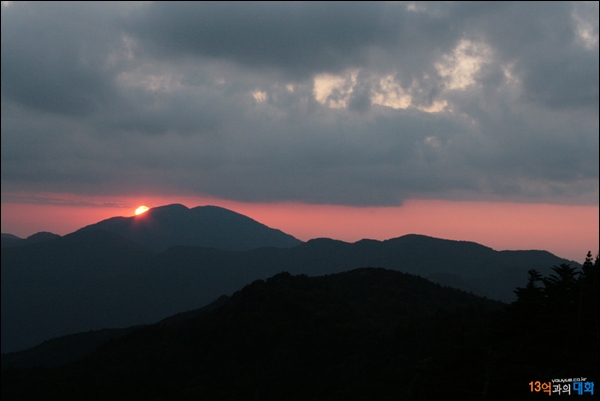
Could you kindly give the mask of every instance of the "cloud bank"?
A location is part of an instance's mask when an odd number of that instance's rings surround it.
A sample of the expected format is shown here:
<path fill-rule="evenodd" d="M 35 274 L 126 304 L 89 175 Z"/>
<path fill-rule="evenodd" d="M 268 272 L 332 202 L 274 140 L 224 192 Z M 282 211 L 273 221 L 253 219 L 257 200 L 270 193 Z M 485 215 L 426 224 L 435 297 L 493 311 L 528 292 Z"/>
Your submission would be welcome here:
<path fill-rule="evenodd" d="M 1 24 L 2 195 L 20 192 L 65 192 L 84 195 L 197 194 L 250 202 L 299 202 L 348 205 L 398 205 L 407 199 L 452 199 L 533 202 L 594 205 L 599 203 L 599 100 L 598 3 L 294 3 L 258 4 L 240 3 L 2 3 Z"/>

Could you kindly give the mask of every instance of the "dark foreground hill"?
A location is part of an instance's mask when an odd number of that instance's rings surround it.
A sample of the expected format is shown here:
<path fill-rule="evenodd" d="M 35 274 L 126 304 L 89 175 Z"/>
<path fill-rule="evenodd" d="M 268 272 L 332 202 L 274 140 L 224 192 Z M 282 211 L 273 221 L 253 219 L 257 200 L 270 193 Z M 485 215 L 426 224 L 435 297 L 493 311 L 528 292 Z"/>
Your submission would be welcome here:
<path fill-rule="evenodd" d="M 270 228 L 248 217 L 217 206 L 201 206 L 190 209 L 183 205 L 174 204 L 150 209 L 141 215 L 130 217 L 115 217 L 84 227 L 79 231 L 100 230 L 112 232 L 139 243 L 154 251 L 163 251 L 172 246 L 180 245 L 210 247 L 220 249 L 238 251 L 264 247 L 290 247 L 298 245 L 301 241 L 279 230 Z"/>
<path fill-rule="evenodd" d="M 178 246 L 156 254 L 136 242 L 103 230 L 82 230 L 61 238 L 41 243 L 2 249 L 2 352 L 11 352 L 30 347 L 50 338 L 83 331 L 150 323 L 176 313 L 201 307 L 223 294 L 230 294 L 256 279 L 263 279 L 283 271 L 314 276 L 341 272 L 362 267 L 373 266 L 411 273 L 495 299 L 509 301 L 514 298 L 513 289 L 525 280 L 527 270 L 534 268 L 546 274 L 553 265 L 568 262 L 544 251 L 498 251 L 472 242 L 454 241 L 411 235 L 385 241 L 363 240 L 353 244 L 327 239 L 312 240 L 292 248 L 262 248 L 245 251 L 231 251 L 200 247 Z"/>
<path fill-rule="evenodd" d="M 589 267 L 582 279 L 577 279 L 572 268 L 563 267 L 553 270 L 562 278 L 545 282 L 545 289 L 533 290 L 527 286 L 519 291 L 520 299 L 509 307 L 456 290 L 439 286 L 419 277 L 382 269 L 366 268 L 321 277 L 293 276 L 287 273 L 278 274 L 266 281 L 258 280 L 208 308 L 172 317 L 109 341 L 82 359 L 58 368 L 9 369 L 2 372 L 2 398 L 49 399 L 57 398 L 90 399 L 317 399 L 327 398 L 350 399 L 522 399 L 540 396 L 530 391 L 529 381 L 585 376 L 589 382 L 598 380 L 597 308 L 587 303 L 597 297 L 597 261 L 594 270 Z M 570 325 L 577 322 L 575 299 L 584 300 L 582 309 L 584 330 L 569 330 L 564 326 L 549 326 L 556 318 Z M 539 292 L 540 302 L 531 299 Z M 577 398 L 592 398 L 589 393 Z M 572 347 L 575 339 L 580 347 Z"/>
<path fill-rule="evenodd" d="M 479 315 L 501 308 L 501 304 L 448 288 L 444 288 L 416 276 L 380 269 L 359 269 L 350 272 L 312 278 L 281 273 L 265 281 L 256 281 L 236 293 L 221 306 L 183 318 L 176 316 L 108 342 L 83 360 L 55 370 L 3 371 L 2 399 L 17 396 L 51 398 L 252 398 L 352 397 L 409 395 L 416 390 L 407 387 L 415 378 L 412 368 L 429 354 L 427 343 L 402 344 L 398 331 L 437 313 L 472 313 Z M 5 387 L 6 377 L 12 384 Z"/>

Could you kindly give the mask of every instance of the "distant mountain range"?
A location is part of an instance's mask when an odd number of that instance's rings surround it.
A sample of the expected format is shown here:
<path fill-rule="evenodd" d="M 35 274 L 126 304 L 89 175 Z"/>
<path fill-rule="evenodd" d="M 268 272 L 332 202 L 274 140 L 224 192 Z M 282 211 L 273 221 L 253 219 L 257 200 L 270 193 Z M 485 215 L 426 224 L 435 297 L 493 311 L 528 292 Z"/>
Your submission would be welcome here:
<path fill-rule="evenodd" d="M 263 247 L 290 247 L 299 245 L 301 241 L 279 230 L 270 228 L 248 217 L 220 207 L 212 206 L 203 206 L 190 209 L 183 205 L 176 204 L 153 208 L 142 214 L 132 217 L 115 217 L 84 227 L 78 231 L 102 230 L 115 233 L 143 245 L 152 250 L 160 252 L 177 245 L 210 247 L 225 250 L 240 251 Z"/>
<path fill-rule="evenodd" d="M 315 239 L 305 243 L 239 214 L 217 207 L 187 208 L 178 204 L 153 209 L 138 217 L 109 219 L 62 237 L 45 236 L 46 241 L 3 247 L 1 265 L 2 353 L 28 348 L 52 337 L 84 331 L 152 323 L 173 314 L 198 308 L 224 295 L 229 295 L 250 282 L 282 272 L 315 276 L 342 272 L 361 267 L 379 267 L 414 274 L 495 299 L 507 301 L 514 299 L 513 289 L 525 283 L 527 270 L 534 268 L 546 274 L 552 266 L 567 263 L 578 265 L 544 251 L 499 251 L 471 242 L 445 240 L 417 235 L 409 235 L 385 241 L 363 240 L 352 244 L 329 239 Z"/>
<path fill-rule="evenodd" d="M 48 232 L 39 232 L 24 239 L 11 234 L 1 233 L 1 248 L 25 245 L 53 240 L 53 239 L 60 238 L 60 235 L 55 234 Z"/>

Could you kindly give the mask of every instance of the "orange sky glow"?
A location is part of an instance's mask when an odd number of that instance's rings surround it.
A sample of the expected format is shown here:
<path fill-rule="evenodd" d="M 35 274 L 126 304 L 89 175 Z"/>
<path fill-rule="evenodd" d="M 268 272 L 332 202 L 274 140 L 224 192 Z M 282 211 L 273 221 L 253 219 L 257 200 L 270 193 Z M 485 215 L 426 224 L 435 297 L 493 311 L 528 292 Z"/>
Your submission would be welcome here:
<path fill-rule="evenodd" d="M 1 217 L 2 232 L 24 237 L 40 231 L 48 231 L 63 235 L 85 226 L 113 216 L 133 216 L 137 207 L 141 205 L 152 207 L 174 203 L 180 203 L 190 207 L 215 204 L 248 216 L 270 227 L 279 229 L 304 241 L 312 238 L 325 237 L 351 242 L 366 238 L 382 240 L 413 233 L 448 239 L 474 241 L 498 250 L 515 249 L 543 249 L 565 258 L 582 262 L 589 249 L 595 256 L 599 246 L 599 206 L 573 206 L 563 205 L 423 200 L 411 200 L 398 207 L 356 207 L 291 203 L 245 203 L 212 198 L 190 197 L 129 197 L 116 202 L 100 197 L 75 200 L 64 196 L 61 202 L 42 204 L 14 202 L 2 204 Z"/>

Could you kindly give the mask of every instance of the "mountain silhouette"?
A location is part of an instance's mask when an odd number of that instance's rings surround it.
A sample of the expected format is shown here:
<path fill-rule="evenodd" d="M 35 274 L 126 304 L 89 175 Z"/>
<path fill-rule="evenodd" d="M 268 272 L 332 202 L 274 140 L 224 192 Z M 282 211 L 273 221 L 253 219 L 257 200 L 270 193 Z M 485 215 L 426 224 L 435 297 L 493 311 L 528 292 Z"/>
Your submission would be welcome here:
<path fill-rule="evenodd" d="M 73 233 L 54 240 L 2 249 L 1 280 L 1 294 L 2 352 L 28 347 L 50 338 L 76 332 L 107 327 L 123 327 L 138 323 L 147 323 L 156 316 L 144 316 L 144 307 L 132 295 L 139 294 L 133 274 L 150 261 L 153 253 L 141 245 L 111 232 L 90 230 L 92 231 Z"/>
<path fill-rule="evenodd" d="M 264 280 L 255 280 L 229 297 L 223 296 L 205 307 L 169 317 L 153 324 L 117 330 L 99 330 L 53 339 L 29 350 L 2 355 L 2 399 L 332 399 L 536 399 L 543 395 L 532 393 L 526 380 L 564 376 L 569 372 L 585 372 L 587 393 L 574 396 L 579 399 L 594 399 L 593 385 L 598 379 L 597 305 L 598 293 L 598 259 L 592 264 L 590 256 L 579 279 L 574 268 L 565 265 L 551 269 L 563 279 L 532 275 L 545 282 L 544 289 L 518 288 L 519 300 L 508 305 L 435 284 L 418 276 L 379 268 L 364 268 L 316 277 L 280 273 Z M 573 329 L 583 316 L 583 331 Z"/>
<path fill-rule="evenodd" d="M 149 209 L 143 214 L 131 217 L 115 217 L 84 227 L 78 231 L 103 230 L 115 233 L 143 245 L 152 250 L 159 252 L 178 245 L 199 246 L 236 251 L 240 251 L 263 247 L 292 247 L 298 245 L 301 241 L 279 230 L 270 228 L 248 217 L 218 206 L 201 206 L 190 209 L 183 205 L 173 204 Z"/>
<path fill-rule="evenodd" d="M 364 268 L 322 277 L 293 276 L 288 273 L 280 273 L 266 280 L 254 281 L 228 298 L 222 298 L 213 305 L 190 313 L 177 315 L 149 326 L 130 331 L 105 331 L 85 333 L 53 340 L 28 351 L 3 356 L 3 366 L 27 366 L 42 362 L 49 366 L 69 355 L 80 357 L 80 349 L 93 347 L 103 338 L 113 338 L 83 360 L 62 370 L 59 376 L 48 376 L 45 383 L 29 382 L 27 392 L 41 392 L 50 398 L 62 398 L 65 390 L 84 398 L 100 394 L 109 398 L 145 398 L 145 393 L 160 398 L 289 398 L 293 395 L 325 394 L 327 399 L 342 390 L 347 396 L 357 389 L 353 384 L 335 381 L 323 388 L 323 384 L 347 374 L 364 384 L 370 383 L 369 392 L 378 385 L 373 379 L 382 380 L 386 388 L 401 377 L 397 369 L 411 369 L 419 357 L 428 356 L 427 346 L 420 354 L 401 355 L 398 351 L 414 346 L 395 341 L 396 328 L 432 315 L 441 309 L 449 312 L 469 308 L 497 311 L 503 305 L 458 290 L 442 287 L 417 276 L 382 269 Z M 3 398 L 23 391 L 17 384 L 3 389 Z"/>
<path fill-rule="evenodd" d="M 50 241 L 2 249 L 2 270 L 2 353 L 28 348 L 53 337 L 84 331 L 151 323 L 174 314 L 202 307 L 223 294 L 229 295 L 256 279 L 265 279 L 282 271 L 313 276 L 342 272 L 363 267 L 378 267 L 415 274 L 495 299 L 507 301 L 514 299 L 513 289 L 526 280 L 528 269 L 536 269 L 545 274 L 551 266 L 569 262 L 544 251 L 499 251 L 471 242 L 446 240 L 417 235 L 410 235 L 384 241 L 362 240 L 353 244 L 324 238 L 312 240 L 290 248 L 260 248 L 243 251 L 236 251 L 194 246 L 173 246 L 158 254 L 138 243 L 109 231 L 86 229 Z"/>
<path fill-rule="evenodd" d="M 25 245 L 53 240 L 60 237 L 60 235 L 48 232 L 38 232 L 24 239 L 18 237 L 14 235 L 6 233 L 1 233 L 1 248 Z"/>

